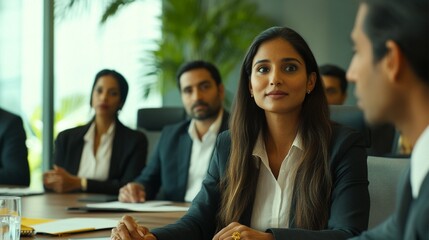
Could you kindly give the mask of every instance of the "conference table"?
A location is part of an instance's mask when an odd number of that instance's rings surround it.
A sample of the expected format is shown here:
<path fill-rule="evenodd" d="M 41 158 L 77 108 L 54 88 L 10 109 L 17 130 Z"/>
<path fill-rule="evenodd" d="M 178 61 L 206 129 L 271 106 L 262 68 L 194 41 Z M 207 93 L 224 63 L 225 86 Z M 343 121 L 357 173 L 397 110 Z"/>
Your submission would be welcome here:
<path fill-rule="evenodd" d="M 124 214 L 132 216 L 141 224 L 151 229 L 173 223 L 178 219 L 186 213 L 184 212 L 112 212 L 86 212 L 82 211 L 78 212 L 74 211 L 68 211 L 67 207 L 75 207 L 84 206 L 89 202 L 82 202 L 81 199 L 97 195 L 98 194 L 76 193 L 65 194 L 49 193 L 43 193 L 45 194 L 22 197 L 22 217 L 28 218 L 45 219 L 87 218 L 99 218 L 119 220 Z M 110 235 L 111 229 L 104 229 L 106 230 L 101 230 L 57 236 L 38 234 L 32 237 L 21 237 L 21 239 L 29 240 L 36 239 L 77 239 L 94 238 L 109 237 Z M 187 206 L 187 203 L 174 203 L 180 206 Z"/>

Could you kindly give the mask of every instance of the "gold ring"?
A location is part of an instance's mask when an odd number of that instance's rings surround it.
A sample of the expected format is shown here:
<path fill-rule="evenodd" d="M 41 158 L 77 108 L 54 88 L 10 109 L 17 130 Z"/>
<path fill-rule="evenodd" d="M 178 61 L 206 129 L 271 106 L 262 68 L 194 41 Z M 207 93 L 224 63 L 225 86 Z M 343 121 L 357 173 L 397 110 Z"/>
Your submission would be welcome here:
<path fill-rule="evenodd" d="M 234 240 L 240 240 L 241 236 L 240 238 L 240 232 L 236 232 L 238 231 L 234 232 L 233 231 L 232 238 Z"/>

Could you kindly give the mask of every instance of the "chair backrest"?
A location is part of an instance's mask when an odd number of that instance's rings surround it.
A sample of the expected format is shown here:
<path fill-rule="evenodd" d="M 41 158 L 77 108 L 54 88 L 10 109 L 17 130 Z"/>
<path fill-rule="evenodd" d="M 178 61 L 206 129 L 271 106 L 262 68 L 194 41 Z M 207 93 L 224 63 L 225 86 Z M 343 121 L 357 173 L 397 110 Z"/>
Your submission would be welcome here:
<path fill-rule="evenodd" d="M 370 130 L 365 121 L 363 113 L 357 106 L 345 105 L 330 105 L 330 115 L 331 121 L 353 128 L 363 133 L 365 137 L 366 146 L 369 147 L 371 146 L 371 135 Z"/>
<path fill-rule="evenodd" d="M 151 156 L 160 136 L 162 130 L 164 126 L 175 123 L 185 120 L 187 116 L 186 112 L 183 107 L 163 107 L 161 108 L 143 108 L 138 110 L 137 119 L 137 128 L 145 133 L 148 139 L 149 144 L 148 149 L 148 156 Z"/>
<path fill-rule="evenodd" d="M 382 157 L 368 156 L 367 160 L 368 168 L 369 191 L 370 197 L 370 207 L 369 228 L 375 227 L 377 225 L 382 222 L 394 211 L 396 202 L 396 196 L 398 181 L 401 175 L 408 167 L 410 163 L 410 158 L 394 158 Z"/>
<path fill-rule="evenodd" d="M 332 121 L 348 126 L 364 133 L 367 150 L 368 155 L 375 156 L 391 156 L 395 155 L 394 146 L 395 141 L 397 141 L 395 135 L 396 131 L 393 125 L 389 124 L 385 124 L 373 126 L 368 126 L 364 118 L 363 112 L 357 106 L 345 105 L 330 105 L 330 116 Z"/>
<path fill-rule="evenodd" d="M 164 126 L 178 122 L 184 120 L 188 117 L 187 116 L 186 112 L 183 107 L 163 107 L 161 108 L 143 108 L 138 110 L 137 119 L 137 124 L 138 128 L 142 128 L 148 131 L 161 131 Z"/>

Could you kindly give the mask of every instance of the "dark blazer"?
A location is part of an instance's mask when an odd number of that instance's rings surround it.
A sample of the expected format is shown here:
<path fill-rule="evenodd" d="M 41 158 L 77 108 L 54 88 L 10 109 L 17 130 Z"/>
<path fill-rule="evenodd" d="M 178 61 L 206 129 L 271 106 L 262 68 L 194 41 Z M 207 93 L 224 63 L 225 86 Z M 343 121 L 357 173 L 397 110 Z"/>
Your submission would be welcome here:
<path fill-rule="evenodd" d="M 0 185 L 14 185 L 29 186 L 30 182 L 30 173 L 28 161 L 28 151 L 25 143 L 26 139 L 26 134 L 23 125 L 22 119 L 18 116 L 2 109 L 0 109 Z"/>
<path fill-rule="evenodd" d="M 378 226 L 364 233 L 360 236 L 352 239 L 357 240 L 368 240 L 372 239 L 389 240 L 429 240 L 429 174 L 427 174 L 423 182 L 417 199 L 413 199 L 410 180 L 410 170 L 408 169 L 405 175 L 404 173 L 398 187 L 397 196 L 398 202 L 394 213 L 384 222 Z"/>
<path fill-rule="evenodd" d="M 131 129 L 125 126 L 117 119 L 116 124 L 112 148 L 108 178 L 106 181 L 102 181 L 87 179 L 87 192 L 112 194 L 117 195 L 121 187 L 130 182 L 137 176 L 145 165 L 147 154 L 148 141 L 144 133 Z M 60 133 L 56 139 L 55 144 L 54 159 L 54 163 L 61 167 L 65 168 L 70 174 L 77 175 L 79 169 L 84 143 L 84 136 L 88 130 L 92 122 L 88 123 L 90 124 L 66 130 Z"/>
<path fill-rule="evenodd" d="M 155 198 L 164 200 L 177 201 L 183 202 L 186 194 L 188 175 L 192 146 L 192 140 L 188 133 L 188 130 L 191 120 L 187 120 L 164 127 L 159 140 L 157 146 L 152 155 L 147 166 L 134 181 L 144 185 L 146 194 L 146 199 L 150 200 Z M 220 128 L 218 133 L 228 129 L 229 112 L 224 111 Z"/>
<path fill-rule="evenodd" d="M 365 146 L 362 135 L 348 128 L 338 126 L 334 126 L 330 152 L 330 165 L 333 181 L 333 188 L 331 196 L 331 204 L 329 220 L 325 231 L 313 231 L 294 228 L 294 216 L 291 216 L 290 228 L 276 229 L 266 229 L 272 233 L 276 239 L 330 239 L 344 239 L 358 234 L 367 228 L 369 215 L 369 199 L 367 173 L 367 166 Z M 219 210 L 221 191 L 218 187 L 220 179 L 224 176 L 227 166 L 231 143 L 229 132 L 226 132 L 219 136 L 215 152 L 201 190 L 194 200 L 187 214 L 174 224 L 161 228 L 152 230 L 159 240 L 176 239 L 186 239 L 191 240 L 212 239 L 215 233 L 216 225 L 216 217 Z M 245 225 L 250 226 L 253 204 L 250 204 L 238 222 Z"/>

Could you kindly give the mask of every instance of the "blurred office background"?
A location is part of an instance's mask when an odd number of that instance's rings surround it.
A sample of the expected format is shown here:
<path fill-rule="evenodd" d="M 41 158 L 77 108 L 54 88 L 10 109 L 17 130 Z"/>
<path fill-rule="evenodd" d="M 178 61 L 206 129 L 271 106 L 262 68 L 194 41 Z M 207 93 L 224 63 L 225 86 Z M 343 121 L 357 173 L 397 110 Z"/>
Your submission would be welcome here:
<path fill-rule="evenodd" d="M 79 0 L 74 7 L 66 8 L 70 0 L 55 0 L 55 8 L 52 0 L 0 0 L 0 107 L 15 113 L 23 118 L 27 133 L 27 143 L 32 174 L 32 187 L 40 187 L 43 168 L 49 167 L 50 153 L 45 152 L 52 148 L 52 142 L 58 132 L 87 122 L 93 114 L 89 106 L 91 85 L 96 72 L 104 68 L 110 68 L 121 72 L 127 79 L 130 86 L 130 91 L 125 106 L 120 114 L 121 121 L 132 128 L 136 127 L 137 109 L 145 107 L 180 106 L 181 101 L 172 76 L 165 73 L 148 74 L 153 72 L 153 62 L 149 61 L 149 52 L 154 52 L 165 35 L 166 28 L 162 29 L 163 20 L 163 12 L 176 13 L 190 9 L 188 15 L 192 16 L 194 8 L 185 5 L 194 2 L 208 6 L 213 10 L 220 1 L 212 0 L 183 0 L 181 9 L 175 12 L 173 3 L 178 0 L 137 0 L 119 7 L 103 24 L 99 22 L 112 0 Z M 239 31 L 253 26 L 284 25 L 292 27 L 303 35 L 313 50 L 319 64 L 332 63 L 347 69 L 352 53 L 352 48 L 349 36 L 357 8 L 357 1 L 329 0 L 246 0 L 243 3 L 251 3 L 253 19 L 240 22 L 232 29 L 245 39 L 238 39 L 244 51 L 253 39 Z M 228 104 L 232 101 L 235 90 L 242 58 L 234 55 L 229 57 L 230 65 L 221 68 L 227 90 Z M 242 14 L 227 13 L 224 9 L 225 13 L 223 26 L 227 26 L 229 21 L 240 21 Z M 46 44 L 46 32 L 50 21 L 53 27 L 53 44 Z M 46 126 L 46 114 L 50 114 L 46 106 L 53 108 L 52 126 Z M 44 97 L 44 86 L 52 86 L 53 99 Z M 55 10 L 55 18 L 44 20 L 45 15 L 50 6 Z M 226 36 L 218 36 L 218 39 L 211 39 L 203 34 L 197 38 L 218 43 Z M 43 137 L 43 127 L 52 127 L 52 138 Z M 46 77 L 46 64 L 53 67 L 53 78 Z M 346 103 L 355 104 L 351 85 Z M 46 46 L 53 51 L 53 58 L 46 60 Z M 160 74 L 168 79 L 166 84 L 149 87 L 162 80 Z M 226 50 L 222 56 L 216 55 L 217 59 L 224 59 L 229 56 Z M 171 51 L 170 57 L 180 59 L 175 52 Z M 169 57 L 169 52 L 164 50 L 162 57 Z M 185 32 L 190 26 L 181 26 Z M 254 26 L 253 31 L 263 30 Z M 189 35 L 189 43 L 195 40 Z"/>

